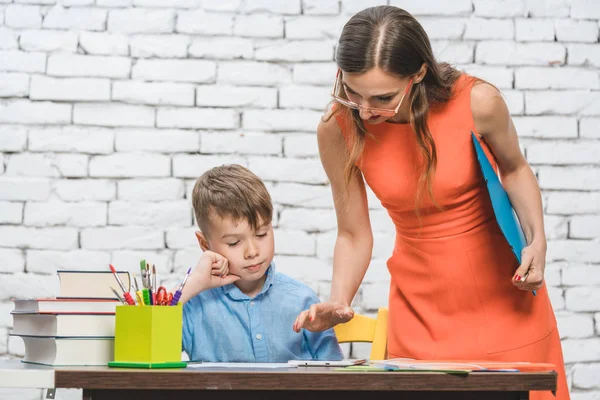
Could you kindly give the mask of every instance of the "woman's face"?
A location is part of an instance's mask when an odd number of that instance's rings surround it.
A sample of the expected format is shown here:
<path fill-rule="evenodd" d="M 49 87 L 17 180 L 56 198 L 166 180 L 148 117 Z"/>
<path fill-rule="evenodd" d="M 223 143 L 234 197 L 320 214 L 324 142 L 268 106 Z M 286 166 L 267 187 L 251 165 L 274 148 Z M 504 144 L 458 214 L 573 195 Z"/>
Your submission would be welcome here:
<path fill-rule="evenodd" d="M 360 74 L 343 72 L 341 82 L 346 95 L 349 100 L 361 106 L 358 113 L 365 123 L 374 124 L 378 124 L 386 121 L 397 122 L 407 122 L 409 117 L 409 99 L 410 91 L 403 97 L 410 83 L 410 77 L 405 77 L 401 78 L 389 74 L 378 68 L 373 68 L 368 71 Z M 369 107 L 393 110 L 397 108 L 402 99 L 397 115 L 391 116 L 383 116 L 378 114 L 374 111 L 366 110 L 362 107 Z"/>

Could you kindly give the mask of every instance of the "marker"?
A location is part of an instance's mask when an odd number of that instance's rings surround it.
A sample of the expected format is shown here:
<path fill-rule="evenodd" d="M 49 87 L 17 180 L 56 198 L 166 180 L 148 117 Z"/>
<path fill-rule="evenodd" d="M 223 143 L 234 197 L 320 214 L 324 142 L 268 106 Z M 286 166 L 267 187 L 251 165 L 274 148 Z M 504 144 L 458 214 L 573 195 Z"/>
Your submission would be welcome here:
<path fill-rule="evenodd" d="M 115 269 L 112 265 L 113 264 L 109 264 L 110 268 L 112 272 L 123 292 L 123 295 L 127 304 L 131 305 L 135 305 L 135 301 L 132 298 L 129 292 L 125 290 L 125 288 L 122 282 L 118 276 Z"/>
<path fill-rule="evenodd" d="M 191 271 L 191 268 L 189 268 L 184 279 L 179 287 L 173 296 L 172 300 L 169 304 L 169 306 L 173 306 L 177 305 L 183 289 Z"/>

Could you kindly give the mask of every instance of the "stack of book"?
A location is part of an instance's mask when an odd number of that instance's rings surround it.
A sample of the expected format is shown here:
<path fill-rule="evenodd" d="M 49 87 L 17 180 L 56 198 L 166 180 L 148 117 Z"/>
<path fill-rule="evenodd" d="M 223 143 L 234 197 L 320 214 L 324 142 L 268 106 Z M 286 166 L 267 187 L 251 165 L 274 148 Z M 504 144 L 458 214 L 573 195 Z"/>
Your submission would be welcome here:
<path fill-rule="evenodd" d="M 54 366 L 84 366 L 105 365 L 114 358 L 115 309 L 122 302 L 113 290 L 117 283 L 111 271 L 92 271 L 58 270 L 58 277 L 60 282 L 58 295 L 53 298 L 23 299 L 13 299 L 14 308 L 11 314 L 13 318 L 13 328 L 10 335 L 22 337 L 25 347 L 25 355 L 22 362 Z M 130 274 L 126 271 L 117 271 L 118 275 L 126 288 L 130 288 Z"/>

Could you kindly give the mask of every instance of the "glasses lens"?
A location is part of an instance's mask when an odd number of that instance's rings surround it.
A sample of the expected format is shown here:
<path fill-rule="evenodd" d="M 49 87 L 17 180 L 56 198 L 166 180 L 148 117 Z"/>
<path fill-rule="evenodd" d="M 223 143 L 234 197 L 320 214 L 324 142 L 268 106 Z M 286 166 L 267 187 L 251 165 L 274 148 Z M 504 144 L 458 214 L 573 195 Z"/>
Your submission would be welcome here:
<path fill-rule="evenodd" d="M 354 109 L 359 109 L 359 106 L 356 104 L 340 97 L 334 95 L 333 98 L 340 103 L 345 106 Z"/>
<path fill-rule="evenodd" d="M 375 114 L 382 116 L 391 116 L 395 115 L 395 114 L 394 110 L 393 110 L 373 108 L 368 110 L 369 111 Z"/>
<path fill-rule="evenodd" d="M 380 116 L 387 116 L 387 117 L 395 115 L 395 110 L 375 108 L 366 107 L 362 107 L 357 104 L 345 99 L 335 95 L 331 95 L 335 100 L 341 104 L 349 108 L 358 110 L 362 108 L 364 110 Z"/>

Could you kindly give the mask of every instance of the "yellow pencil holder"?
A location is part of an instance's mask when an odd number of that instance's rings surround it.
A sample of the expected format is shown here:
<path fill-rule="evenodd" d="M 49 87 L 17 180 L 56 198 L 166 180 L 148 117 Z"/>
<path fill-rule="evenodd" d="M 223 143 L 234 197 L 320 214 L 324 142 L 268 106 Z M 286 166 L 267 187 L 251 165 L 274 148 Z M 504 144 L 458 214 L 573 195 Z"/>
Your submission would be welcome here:
<path fill-rule="evenodd" d="M 121 305 L 116 307 L 114 355 L 114 361 L 109 362 L 108 366 L 115 367 L 144 368 L 178 368 L 185 367 L 186 363 L 181 361 L 182 347 L 182 306 L 139 306 Z"/>

